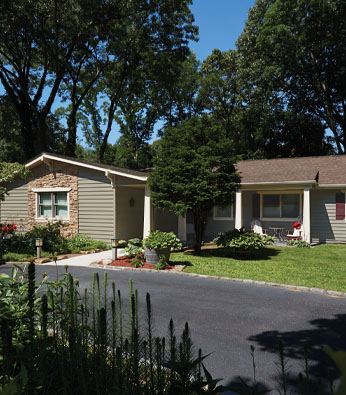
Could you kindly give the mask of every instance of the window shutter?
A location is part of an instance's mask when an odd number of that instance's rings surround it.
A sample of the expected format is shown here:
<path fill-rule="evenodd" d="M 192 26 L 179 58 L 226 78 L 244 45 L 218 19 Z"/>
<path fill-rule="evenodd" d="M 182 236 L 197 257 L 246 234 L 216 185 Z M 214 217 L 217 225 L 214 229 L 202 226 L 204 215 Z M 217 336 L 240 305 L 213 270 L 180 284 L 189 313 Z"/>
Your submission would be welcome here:
<path fill-rule="evenodd" d="M 255 218 L 259 218 L 260 216 L 260 195 L 258 194 L 253 194 L 252 197 L 252 217 Z"/>
<path fill-rule="evenodd" d="M 336 196 L 336 219 L 345 219 L 345 194 L 343 193 L 337 193 Z"/>

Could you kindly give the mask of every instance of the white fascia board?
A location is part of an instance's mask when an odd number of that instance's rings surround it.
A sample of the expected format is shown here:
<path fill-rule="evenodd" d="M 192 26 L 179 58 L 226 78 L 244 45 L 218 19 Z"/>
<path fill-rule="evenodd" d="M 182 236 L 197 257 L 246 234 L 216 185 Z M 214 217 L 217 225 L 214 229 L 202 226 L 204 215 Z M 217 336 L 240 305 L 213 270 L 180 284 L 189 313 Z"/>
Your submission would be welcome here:
<path fill-rule="evenodd" d="M 36 164 L 37 162 L 41 162 L 45 159 L 49 159 L 62 162 L 67 163 L 78 166 L 88 168 L 99 171 L 108 172 L 108 173 L 125 177 L 142 181 L 147 181 L 147 176 L 140 176 L 129 174 L 125 172 L 117 171 L 105 168 L 101 166 L 89 165 L 90 164 L 80 163 L 68 159 L 58 158 L 52 155 L 46 154 L 43 155 L 30 162 L 26 164 L 26 167 L 29 168 Z"/>
<path fill-rule="evenodd" d="M 306 180 L 304 181 L 295 181 L 277 182 L 262 182 L 244 183 L 240 183 L 240 186 L 265 185 L 283 185 L 281 186 L 299 184 L 299 185 L 308 184 L 316 184 L 316 180 Z"/>
<path fill-rule="evenodd" d="M 336 188 L 346 188 L 346 184 L 319 184 L 318 187 L 321 188 L 335 189 Z"/>

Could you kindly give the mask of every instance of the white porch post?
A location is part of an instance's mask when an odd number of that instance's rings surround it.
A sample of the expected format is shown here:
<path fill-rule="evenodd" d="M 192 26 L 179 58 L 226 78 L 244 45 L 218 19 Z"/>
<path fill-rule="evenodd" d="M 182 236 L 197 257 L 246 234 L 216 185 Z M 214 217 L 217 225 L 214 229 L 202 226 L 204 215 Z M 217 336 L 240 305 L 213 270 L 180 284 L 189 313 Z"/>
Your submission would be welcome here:
<path fill-rule="evenodd" d="M 186 216 L 180 215 L 178 217 L 178 237 L 182 242 L 186 242 L 187 238 L 186 221 Z"/>
<path fill-rule="evenodd" d="M 242 192 L 239 190 L 236 191 L 235 208 L 235 228 L 239 230 L 241 229 L 243 225 L 242 214 Z"/>
<path fill-rule="evenodd" d="M 144 194 L 144 210 L 143 231 L 143 239 L 147 237 L 152 229 L 153 229 L 153 213 L 150 195 L 150 190 L 146 186 Z"/>
<path fill-rule="evenodd" d="M 309 243 L 311 242 L 310 227 L 310 188 L 305 188 L 304 190 L 303 205 L 303 235 L 304 241 L 308 242 Z"/>

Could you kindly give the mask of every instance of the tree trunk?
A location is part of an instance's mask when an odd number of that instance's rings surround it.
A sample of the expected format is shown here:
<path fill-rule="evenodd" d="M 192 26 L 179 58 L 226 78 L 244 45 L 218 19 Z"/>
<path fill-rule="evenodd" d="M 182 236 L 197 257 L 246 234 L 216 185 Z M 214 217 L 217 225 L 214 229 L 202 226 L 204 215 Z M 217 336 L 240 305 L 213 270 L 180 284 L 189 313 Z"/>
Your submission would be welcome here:
<path fill-rule="evenodd" d="M 205 228 L 207 218 L 207 214 L 202 212 L 201 211 L 197 209 L 198 210 L 193 210 L 193 214 L 195 231 L 195 240 L 194 247 L 195 253 L 199 255 L 201 252 L 201 248 L 203 240 L 203 236 Z"/>
<path fill-rule="evenodd" d="M 77 111 L 77 107 L 73 106 L 67 122 L 68 126 L 68 137 L 66 146 L 65 150 L 65 154 L 68 156 L 75 157 L 76 148 L 77 132 L 76 117 Z"/>

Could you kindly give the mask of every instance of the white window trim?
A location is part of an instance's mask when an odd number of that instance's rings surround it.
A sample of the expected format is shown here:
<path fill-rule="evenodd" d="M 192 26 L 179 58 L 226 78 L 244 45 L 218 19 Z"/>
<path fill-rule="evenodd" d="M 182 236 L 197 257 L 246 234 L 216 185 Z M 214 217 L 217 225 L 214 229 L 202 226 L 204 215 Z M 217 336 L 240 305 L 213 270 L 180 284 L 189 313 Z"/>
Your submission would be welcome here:
<path fill-rule="evenodd" d="M 287 222 L 298 219 L 296 218 L 298 217 L 281 217 L 282 211 L 282 200 L 281 196 L 284 195 L 292 194 L 299 195 L 299 218 L 302 218 L 303 202 L 302 203 L 303 197 L 303 193 L 300 191 L 289 191 L 287 192 L 279 191 L 278 192 L 274 191 L 272 192 L 270 191 L 266 192 L 260 192 L 260 221 L 268 221 Z M 263 195 L 280 195 L 280 217 L 264 217 L 263 214 Z"/>
<path fill-rule="evenodd" d="M 62 188 L 56 187 L 58 188 L 32 188 L 32 191 L 36 193 L 53 192 L 70 192 L 72 188 Z"/>
<path fill-rule="evenodd" d="M 70 206 L 69 191 L 71 191 L 71 188 L 34 188 L 32 189 L 35 193 L 35 205 L 36 209 L 35 216 L 35 221 L 38 222 L 46 222 L 51 221 L 56 222 L 60 221 L 65 222 L 70 222 Z M 67 196 L 67 217 L 55 216 L 57 217 L 49 217 L 47 216 L 43 217 L 39 216 L 39 193 L 45 193 L 45 192 L 49 193 L 62 192 L 66 192 Z"/>
<path fill-rule="evenodd" d="M 218 217 L 216 216 L 216 212 L 217 206 L 214 206 L 213 209 L 213 220 L 220 221 L 230 221 L 234 219 L 233 210 L 234 210 L 233 207 L 233 202 L 231 205 L 231 216 L 229 217 Z"/>

